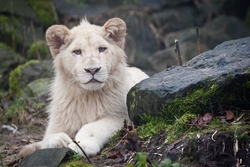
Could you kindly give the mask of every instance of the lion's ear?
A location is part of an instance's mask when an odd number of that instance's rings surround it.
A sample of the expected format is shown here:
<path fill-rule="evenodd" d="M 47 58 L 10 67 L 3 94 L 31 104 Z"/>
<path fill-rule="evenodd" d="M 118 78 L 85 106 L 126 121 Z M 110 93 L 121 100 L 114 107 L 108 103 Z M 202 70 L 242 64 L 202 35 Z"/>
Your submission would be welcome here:
<path fill-rule="evenodd" d="M 124 47 L 126 32 L 126 25 L 124 21 L 118 18 L 111 18 L 113 19 L 109 19 L 104 25 L 103 28 L 105 32 L 105 38 L 108 38 L 109 41 L 110 39 L 116 43 L 117 45 L 123 49 Z"/>
<path fill-rule="evenodd" d="M 55 25 L 48 28 L 48 30 L 46 32 L 46 40 L 49 47 L 52 55 L 55 56 L 58 54 L 59 54 L 59 50 L 62 45 L 66 43 L 67 37 L 70 33 L 69 29 L 66 26 L 62 25 Z"/>

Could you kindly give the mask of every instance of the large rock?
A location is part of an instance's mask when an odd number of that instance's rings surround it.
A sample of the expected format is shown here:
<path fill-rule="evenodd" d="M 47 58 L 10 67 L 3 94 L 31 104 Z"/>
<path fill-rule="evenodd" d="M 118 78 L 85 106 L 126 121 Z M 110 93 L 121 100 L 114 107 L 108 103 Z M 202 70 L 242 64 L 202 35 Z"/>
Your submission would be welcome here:
<path fill-rule="evenodd" d="M 219 45 L 213 50 L 203 53 L 200 55 L 187 62 L 185 66 L 174 66 L 154 75 L 150 78 L 143 81 L 133 87 L 128 94 L 127 98 L 127 102 L 130 118 L 136 123 L 140 123 L 140 119 L 139 115 L 144 113 L 155 114 L 161 114 L 164 112 L 165 116 L 169 118 L 182 115 L 184 112 L 203 113 L 212 108 L 214 112 L 218 112 L 220 109 L 220 104 L 228 105 L 232 105 L 242 109 L 249 108 L 250 90 L 250 37 L 228 41 Z"/>
<path fill-rule="evenodd" d="M 16 69 L 12 71 L 10 75 L 9 82 L 10 92 L 15 94 L 15 95 L 19 96 L 23 95 L 24 88 L 30 83 L 35 80 L 37 79 L 44 78 L 51 78 L 53 75 L 54 74 L 53 69 L 53 64 L 51 60 L 44 60 L 40 61 L 34 60 L 36 61 L 32 60 L 23 65 L 19 65 Z"/>
<path fill-rule="evenodd" d="M 66 162 L 75 154 L 77 154 L 74 151 L 68 148 L 51 148 L 47 149 L 42 149 L 35 152 L 29 156 L 27 157 L 21 162 L 20 167 L 24 167 L 41 166 L 52 167 L 56 167 L 61 166 L 59 165 Z"/>

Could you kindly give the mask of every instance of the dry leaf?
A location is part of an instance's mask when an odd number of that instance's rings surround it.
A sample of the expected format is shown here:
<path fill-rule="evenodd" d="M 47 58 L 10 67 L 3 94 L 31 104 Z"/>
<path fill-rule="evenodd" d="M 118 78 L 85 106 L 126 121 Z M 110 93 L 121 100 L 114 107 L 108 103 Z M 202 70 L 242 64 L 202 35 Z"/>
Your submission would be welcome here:
<path fill-rule="evenodd" d="M 230 110 L 225 110 L 223 111 L 227 113 L 226 114 L 225 117 L 227 121 L 229 121 L 233 119 L 234 119 L 234 113 Z"/>

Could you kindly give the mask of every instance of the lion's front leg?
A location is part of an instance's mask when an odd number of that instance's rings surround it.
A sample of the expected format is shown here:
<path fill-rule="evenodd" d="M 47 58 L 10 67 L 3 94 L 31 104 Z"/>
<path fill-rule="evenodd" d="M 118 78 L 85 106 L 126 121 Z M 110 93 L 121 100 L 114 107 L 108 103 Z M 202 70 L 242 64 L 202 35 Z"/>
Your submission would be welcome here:
<path fill-rule="evenodd" d="M 96 155 L 110 139 L 117 131 L 121 129 L 123 123 L 123 119 L 121 118 L 104 118 L 95 122 L 84 125 L 78 132 L 76 135 L 75 139 L 87 155 Z M 78 153 L 83 155 L 83 154 L 80 148 L 74 143 L 71 143 L 67 146 Z"/>

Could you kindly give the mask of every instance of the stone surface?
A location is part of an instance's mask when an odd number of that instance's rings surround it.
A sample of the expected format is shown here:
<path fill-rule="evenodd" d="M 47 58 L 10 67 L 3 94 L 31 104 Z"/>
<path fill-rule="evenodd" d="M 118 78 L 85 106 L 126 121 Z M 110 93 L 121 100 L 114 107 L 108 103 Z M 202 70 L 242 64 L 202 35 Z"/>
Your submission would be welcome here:
<path fill-rule="evenodd" d="M 24 88 L 30 83 L 35 80 L 37 79 L 44 78 L 50 78 L 53 76 L 54 72 L 53 68 L 53 64 L 51 60 L 33 61 L 32 60 L 22 65 L 18 66 L 16 69 L 11 72 L 9 81 L 10 81 L 9 85 L 11 93 L 15 93 L 19 96 L 22 96 Z"/>
<path fill-rule="evenodd" d="M 72 156 L 76 153 L 74 151 L 69 148 L 50 148 L 48 149 L 42 149 L 35 152 L 24 159 L 22 161 L 20 165 L 20 167 L 32 167 L 36 166 L 57 167 L 61 164 L 67 162 L 71 156 Z"/>
<path fill-rule="evenodd" d="M 130 117 L 135 123 L 140 121 L 139 115 L 143 113 L 155 114 L 159 114 L 164 106 L 168 106 L 169 102 L 170 102 L 177 97 L 184 97 L 191 91 L 201 87 L 207 89 L 216 84 L 217 91 L 224 95 L 224 97 L 231 96 L 237 100 L 233 100 L 233 105 L 238 106 L 241 108 L 246 108 L 250 106 L 248 100 L 244 100 L 244 98 L 249 99 L 250 95 L 248 89 L 249 89 L 250 71 L 250 37 L 240 39 L 228 41 L 221 44 L 212 50 L 199 55 L 187 62 L 185 66 L 175 66 L 166 69 L 141 82 L 133 87 L 128 94 L 127 99 L 127 103 Z M 213 97 L 223 103 L 225 99 L 218 99 L 221 97 Z M 244 89 L 240 86 L 246 85 Z M 226 102 L 232 105 L 230 101 Z"/>
<path fill-rule="evenodd" d="M 50 78 L 39 78 L 41 79 L 37 79 L 29 83 L 24 89 L 23 96 L 26 97 L 31 97 L 40 98 L 45 100 L 48 96 L 49 90 L 51 83 L 52 79 Z"/>

